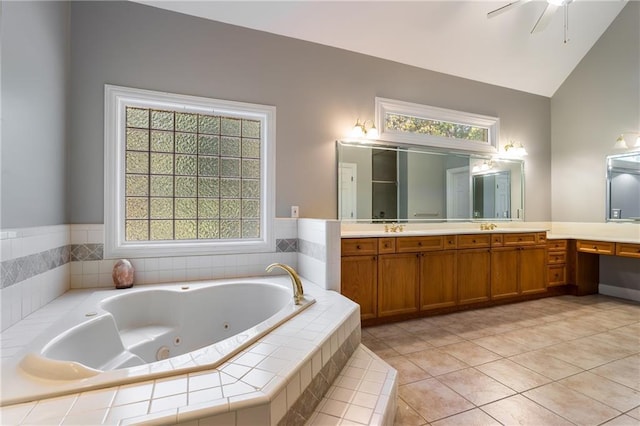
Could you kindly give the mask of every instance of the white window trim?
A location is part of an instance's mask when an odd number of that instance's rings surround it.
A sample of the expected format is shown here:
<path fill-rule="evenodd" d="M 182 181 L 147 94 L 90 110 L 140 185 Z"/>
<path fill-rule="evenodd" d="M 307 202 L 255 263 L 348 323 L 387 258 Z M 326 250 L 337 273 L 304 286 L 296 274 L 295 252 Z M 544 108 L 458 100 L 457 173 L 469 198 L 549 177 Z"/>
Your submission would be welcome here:
<path fill-rule="evenodd" d="M 499 137 L 499 118 L 447 109 L 385 98 L 375 97 L 375 123 L 380 135 L 379 139 L 402 144 L 411 144 L 435 147 L 461 151 L 467 151 L 487 153 L 497 153 Z M 489 142 L 484 142 L 405 132 L 385 129 L 385 118 L 387 114 L 397 114 L 428 119 L 471 125 L 489 129 Z"/>
<path fill-rule="evenodd" d="M 270 106 L 167 93 L 109 85 L 105 85 L 105 117 L 104 140 L 105 169 L 104 176 L 104 258 L 181 256 L 188 255 L 275 252 L 274 224 L 275 218 L 275 137 L 276 107 Z M 149 241 L 125 241 L 125 225 L 124 193 L 125 138 L 126 130 L 124 124 L 126 106 L 166 108 L 188 112 L 218 114 L 247 117 L 261 121 L 261 206 L 260 221 L 261 237 L 257 239 Z"/>

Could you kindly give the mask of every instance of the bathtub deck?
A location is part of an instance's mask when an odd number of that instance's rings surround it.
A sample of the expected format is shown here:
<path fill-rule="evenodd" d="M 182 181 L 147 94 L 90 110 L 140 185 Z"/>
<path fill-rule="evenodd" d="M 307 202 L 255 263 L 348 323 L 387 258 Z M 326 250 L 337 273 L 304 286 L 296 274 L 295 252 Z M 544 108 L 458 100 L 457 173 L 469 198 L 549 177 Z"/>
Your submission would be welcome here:
<path fill-rule="evenodd" d="M 364 347 L 360 347 L 360 326 L 358 306 L 337 293 L 320 288 L 304 280 L 305 290 L 316 299 L 316 303 L 218 368 L 78 393 L 2 407 L 0 413 L 3 424 L 152 424 L 254 424 L 303 423 L 305 418 L 317 423 L 335 403 L 345 398 L 343 388 L 358 381 L 363 388 L 352 389 L 353 397 L 342 416 L 346 419 L 370 409 L 369 424 L 392 424 L 395 407 L 395 372 Z M 296 407 L 310 405 L 308 401 L 318 404 L 315 413 L 297 413 Z M 364 395 L 364 386 L 368 389 L 379 389 L 375 405 L 369 409 L 373 397 Z M 277 277 L 283 285 L 291 286 L 287 277 Z M 68 296 L 76 303 L 80 295 L 72 293 Z M 21 327 L 17 327 L 6 336 L 14 336 Z M 54 301 L 53 306 L 63 306 L 62 301 Z M 370 386 L 376 380 L 381 381 L 377 386 Z M 50 312 L 46 312 L 47 321 L 51 319 Z M 362 374 L 359 380 L 351 376 Z"/>

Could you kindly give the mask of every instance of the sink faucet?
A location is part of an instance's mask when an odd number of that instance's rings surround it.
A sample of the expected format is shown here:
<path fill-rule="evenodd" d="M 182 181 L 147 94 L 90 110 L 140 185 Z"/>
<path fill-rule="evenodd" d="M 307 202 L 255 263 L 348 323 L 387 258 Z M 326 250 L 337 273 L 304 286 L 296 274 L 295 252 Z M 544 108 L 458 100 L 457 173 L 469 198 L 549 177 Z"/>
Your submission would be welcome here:
<path fill-rule="evenodd" d="M 393 224 L 391 225 L 385 225 L 385 232 L 402 232 L 404 227 L 404 225 L 397 224 Z"/>
<path fill-rule="evenodd" d="M 480 225 L 480 229 L 483 230 L 492 230 L 498 227 L 496 226 L 498 225 L 491 223 L 481 223 Z"/>
<path fill-rule="evenodd" d="M 294 301 L 296 305 L 300 305 L 303 299 L 304 292 L 302 284 L 299 276 L 295 270 L 291 267 L 287 265 L 280 263 L 273 263 L 266 267 L 266 271 L 269 272 L 274 268 L 280 268 L 287 272 L 291 279 L 293 289 Z"/>

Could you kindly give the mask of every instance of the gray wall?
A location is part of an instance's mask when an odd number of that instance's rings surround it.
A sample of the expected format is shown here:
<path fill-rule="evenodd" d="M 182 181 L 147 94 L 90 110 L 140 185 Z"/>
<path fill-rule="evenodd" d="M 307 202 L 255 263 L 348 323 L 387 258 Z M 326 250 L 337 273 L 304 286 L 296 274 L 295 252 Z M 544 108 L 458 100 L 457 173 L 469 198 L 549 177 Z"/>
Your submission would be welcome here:
<path fill-rule="evenodd" d="M 551 100 L 552 136 L 552 220 L 557 221 L 590 222 L 605 222 L 606 171 L 605 156 L 612 153 L 612 146 L 620 132 L 640 130 L 640 25 L 640 2 L 629 2 L 610 26 L 554 95 Z M 640 290 L 640 264 L 638 260 L 608 256 L 600 256 L 600 283 L 615 286 Z"/>
<path fill-rule="evenodd" d="M 277 175 L 276 182 L 277 216 L 290 216 L 290 205 L 299 205 L 301 217 L 335 218 L 337 213 L 335 140 L 347 134 L 357 119 L 373 119 L 374 97 L 378 96 L 500 117 L 502 144 L 511 139 L 522 141 L 528 150 L 527 165 L 526 219 L 532 221 L 550 220 L 550 99 L 416 68 L 320 45 L 169 12 L 138 4 L 113 2 L 71 2 L 72 63 L 71 128 L 69 197 L 71 223 L 103 223 L 103 92 L 105 83 L 162 91 L 273 105 L 277 106 Z"/>
<path fill-rule="evenodd" d="M 610 26 L 553 96 L 551 100 L 552 140 L 552 221 L 590 222 L 605 222 L 606 171 L 605 156 L 612 153 L 613 143 L 622 131 L 640 131 L 640 2 L 629 2 Z M 531 181 L 527 175 L 527 185 Z"/>
<path fill-rule="evenodd" d="M 68 69 L 69 49 L 69 2 L 7 2 L 3 0 L 0 25 L 2 29 L 1 46 L 1 108 L 2 112 L 1 149 L 1 228 L 9 228 L 64 224 L 68 222 L 66 212 L 66 175 Z"/>

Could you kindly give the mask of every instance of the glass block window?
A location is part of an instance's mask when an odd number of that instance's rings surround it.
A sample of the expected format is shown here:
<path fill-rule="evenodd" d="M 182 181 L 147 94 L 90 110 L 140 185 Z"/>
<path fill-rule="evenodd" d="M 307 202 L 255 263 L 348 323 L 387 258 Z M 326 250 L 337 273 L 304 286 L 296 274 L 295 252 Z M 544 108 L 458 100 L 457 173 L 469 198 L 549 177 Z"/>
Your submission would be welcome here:
<path fill-rule="evenodd" d="M 380 132 L 380 139 L 401 143 L 406 143 L 476 152 L 496 153 L 498 144 L 499 119 L 494 117 L 424 105 L 382 98 L 376 98 L 376 126 Z"/>
<path fill-rule="evenodd" d="M 145 256 L 158 252 L 233 252 L 256 251 L 272 245 L 270 228 L 273 217 L 273 121 L 275 113 L 272 107 L 259 106 L 107 86 L 106 96 L 113 101 L 105 125 L 107 153 L 106 161 L 105 226 L 110 225 L 105 237 L 105 252 L 118 256 L 133 252 Z M 210 111 L 203 111 L 203 103 Z"/>
<path fill-rule="evenodd" d="M 259 238 L 260 234 L 260 165 L 261 125 L 260 120 L 126 106 L 125 201 L 125 241 Z"/>

